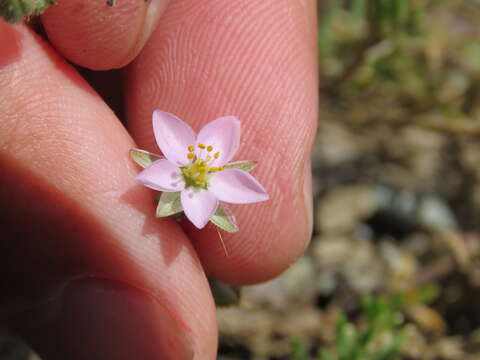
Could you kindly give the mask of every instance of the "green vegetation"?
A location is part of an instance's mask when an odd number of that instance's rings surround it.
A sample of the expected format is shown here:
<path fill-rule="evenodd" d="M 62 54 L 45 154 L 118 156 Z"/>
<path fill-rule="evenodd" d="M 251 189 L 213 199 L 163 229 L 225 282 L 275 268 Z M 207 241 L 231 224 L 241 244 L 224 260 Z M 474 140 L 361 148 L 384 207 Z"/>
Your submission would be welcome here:
<path fill-rule="evenodd" d="M 381 296 L 364 296 L 361 302 L 361 313 L 358 325 L 347 320 L 347 315 L 343 312 L 339 314 L 336 326 L 334 340 L 330 350 L 321 346 L 317 359 L 322 360 L 384 360 L 393 359 L 408 337 L 408 327 L 403 324 L 403 317 L 400 311 L 402 300 L 399 296 L 389 298 Z M 310 359 L 308 350 L 301 342 L 295 341 L 292 345 L 292 358 L 296 360 L 305 360 Z"/>
<path fill-rule="evenodd" d="M 473 1 L 407 0 L 354 0 L 348 1 L 331 0 L 320 3 L 319 35 L 318 39 L 322 90 L 321 97 L 323 101 L 355 109 L 360 107 L 359 102 L 373 104 L 378 111 L 371 110 L 363 114 L 353 114 L 356 120 L 363 122 L 380 120 L 398 125 L 411 124 L 449 133 L 475 135 L 479 132 L 477 117 L 480 113 L 479 101 L 480 47 L 480 36 L 477 24 L 479 20 L 479 4 Z"/>

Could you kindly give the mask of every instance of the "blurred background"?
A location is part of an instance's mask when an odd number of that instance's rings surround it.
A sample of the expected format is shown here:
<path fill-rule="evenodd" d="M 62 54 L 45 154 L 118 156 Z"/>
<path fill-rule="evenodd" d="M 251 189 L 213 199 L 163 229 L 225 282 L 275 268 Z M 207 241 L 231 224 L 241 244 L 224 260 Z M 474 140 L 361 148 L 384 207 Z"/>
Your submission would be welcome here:
<path fill-rule="evenodd" d="M 480 358 L 480 0 L 318 0 L 318 53 L 320 68 L 320 123 L 312 157 L 315 222 L 312 241 L 304 256 L 279 278 L 265 284 L 243 288 L 240 297 L 237 290 L 212 281 L 219 305 L 240 304 L 219 307 L 220 347 L 218 360 L 383 360 L 408 359 L 475 360 Z M 0 360 L 38 360 L 29 349 L 4 333 L 0 335 Z"/>
<path fill-rule="evenodd" d="M 311 244 L 305 255 L 282 276 L 266 284 L 244 288 L 239 307 L 219 309 L 221 337 L 220 359 L 366 360 L 419 359 L 472 360 L 480 357 L 480 0 L 324 0 L 318 2 L 318 52 L 320 68 L 320 123 L 312 157 L 314 181 L 315 227 Z"/>

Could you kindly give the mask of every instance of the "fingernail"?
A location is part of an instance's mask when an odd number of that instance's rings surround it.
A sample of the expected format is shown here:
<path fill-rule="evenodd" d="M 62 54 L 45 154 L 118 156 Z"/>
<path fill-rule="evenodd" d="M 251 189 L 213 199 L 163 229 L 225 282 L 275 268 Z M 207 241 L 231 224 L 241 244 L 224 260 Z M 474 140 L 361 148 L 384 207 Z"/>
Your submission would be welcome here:
<path fill-rule="evenodd" d="M 128 285 L 113 281 L 101 279 L 73 280 L 64 290 L 62 296 L 50 303 L 47 308 L 38 308 L 20 319 L 16 319 L 15 323 L 20 323 L 18 331 L 36 348 L 40 355 L 49 359 L 90 360 L 102 360 L 106 359 L 125 360 L 140 359 L 145 360 L 172 359 L 178 360 L 193 359 L 193 348 L 188 340 L 185 332 L 169 311 L 147 294 Z M 45 313 L 50 314 L 46 322 Z"/>
<path fill-rule="evenodd" d="M 304 172 L 304 177 L 303 192 L 305 204 L 306 211 L 307 227 L 307 240 L 305 245 L 305 249 L 307 248 L 310 242 L 311 237 L 313 229 L 313 206 L 312 183 L 312 178 L 311 161 L 309 158 L 306 162 Z"/>
<path fill-rule="evenodd" d="M 20 54 L 21 45 L 20 40 L 20 35 L 17 29 L 17 26 L 8 24 L 0 19 L 0 68 L 1 68 L 9 64 L 17 58 Z"/>
<path fill-rule="evenodd" d="M 141 49 L 148 39 L 157 24 L 160 17 L 163 13 L 169 0 L 149 0 L 142 29 L 140 33 L 133 53 L 137 53 Z"/>

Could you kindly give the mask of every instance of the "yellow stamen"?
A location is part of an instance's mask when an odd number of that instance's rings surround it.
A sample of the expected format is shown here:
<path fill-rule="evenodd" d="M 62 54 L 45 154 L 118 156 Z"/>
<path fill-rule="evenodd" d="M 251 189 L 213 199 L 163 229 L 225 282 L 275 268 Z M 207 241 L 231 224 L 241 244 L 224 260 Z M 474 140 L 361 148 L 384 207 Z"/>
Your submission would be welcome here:
<path fill-rule="evenodd" d="M 215 152 L 214 145 L 206 145 L 202 143 L 192 146 L 187 146 L 188 152 L 186 157 L 190 160 L 189 164 L 182 168 L 181 170 L 187 186 L 207 189 L 210 177 L 211 174 L 220 171 L 224 170 L 224 167 L 210 167 L 212 160 L 220 158 L 220 152 Z M 207 150 L 208 154 L 198 150 Z"/>

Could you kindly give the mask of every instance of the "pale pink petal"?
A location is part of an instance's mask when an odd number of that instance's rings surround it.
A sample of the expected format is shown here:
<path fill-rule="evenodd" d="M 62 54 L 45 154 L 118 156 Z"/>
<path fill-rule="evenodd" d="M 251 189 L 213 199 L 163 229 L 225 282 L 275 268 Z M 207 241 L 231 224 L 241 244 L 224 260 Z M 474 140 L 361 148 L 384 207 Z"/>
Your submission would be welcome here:
<path fill-rule="evenodd" d="M 166 159 L 162 159 L 156 161 L 151 165 L 140 172 L 136 179 L 146 186 L 155 190 L 169 192 L 175 192 L 182 191 L 185 187 L 185 182 L 178 166 Z"/>
<path fill-rule="evenodd" d="M 229 170 L 220 171 L 213 174 L 212 175 L 209 182 L 209 189 L 219 200 L 230 203 L 238 204 L 253 203 L 268 200 L 269 196 L 261 184 L 251 175 L 245 171 L 237 169 L 227 169 Z"/>
<path fill-rule="evenodd" d="M 224 165 L 233 157 L 239 147 L 240 139 L 240 121 L 233 116 L 226 116 L 217 119 L 207 124 L 203 127 L 198 135 L 197 144 L 203 144 L 207 146 L 213 146 L 213 150 L 207 154 L 213 156 L 218 151 L 219 155 L 218 159 L 213 159 L 210 165 L 217 167 Z M 205 149 L 204 151 L 198 152 L 198 156 L 204 158 L 207 153 Z"/>
<path fill-rule="evenodd" d="M 196 227 L 200 229 L 204 227 L 215 212 L 218 205 L 218 200 L 212 193 L 207 190 L 201 189 L 187 188 L 181 192 L 181 202 L 186 216 Z"/>
<path fill-rule="evenodd" d="M 155 110 L 153 113 L 153 129 L 156 141 L 159 147 L 167 159 L 178 165 L 185 165 L 190 161 L 187 157 L 188 151 L 188 146 L 193 146 L 195 143 L 195 134 L 189 125 L 178 118 L 174 115 L 160 110 Z"/>

